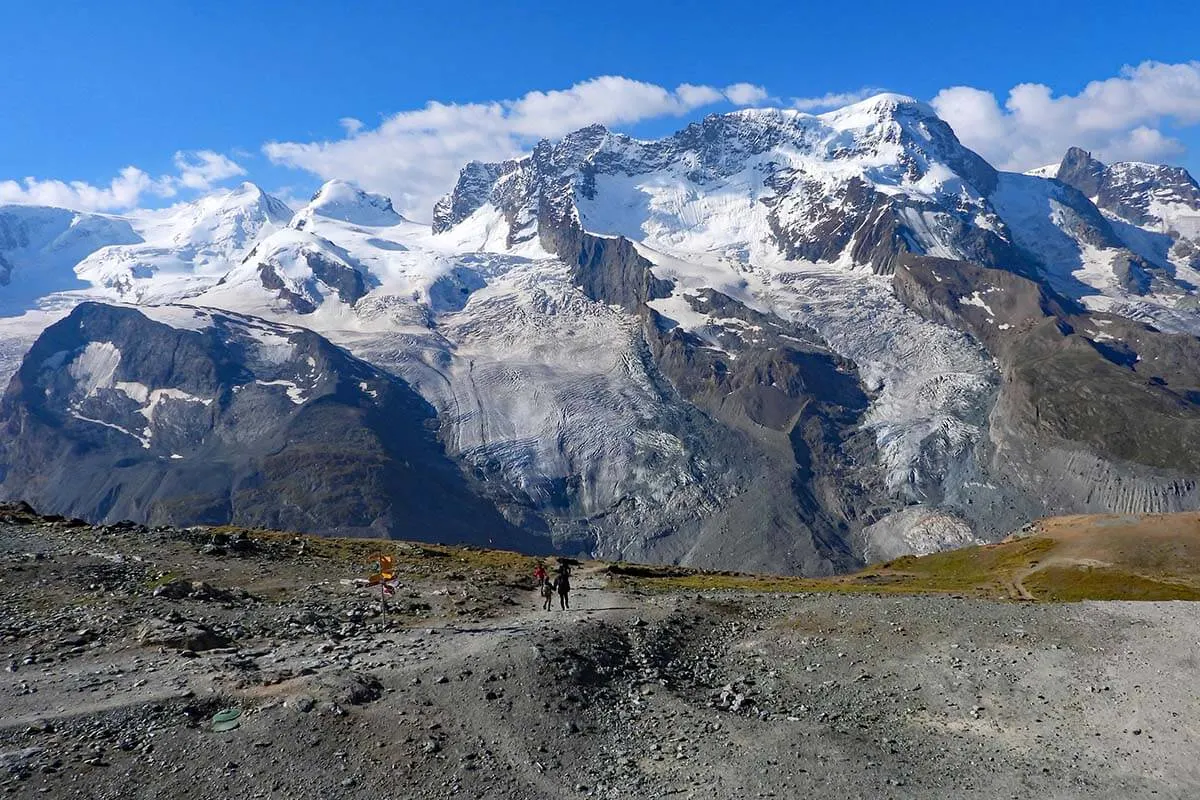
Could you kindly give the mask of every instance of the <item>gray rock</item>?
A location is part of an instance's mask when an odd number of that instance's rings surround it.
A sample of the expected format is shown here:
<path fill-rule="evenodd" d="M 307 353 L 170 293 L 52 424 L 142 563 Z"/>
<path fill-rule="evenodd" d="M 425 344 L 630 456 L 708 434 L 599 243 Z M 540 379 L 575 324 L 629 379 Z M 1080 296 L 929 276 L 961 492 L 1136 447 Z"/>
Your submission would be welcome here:
<path fill-rule="evenodd" d="M 141 624 L 136 633 L 136 638 L 140 644 L 148 646 L 161 646 L 183 651 L 199 652 L 232 646 L 233 641 L 227 637 L 217 633 L 210 628 L 199 623 L 189 622 L 179 624 L 161 620 L 151 619 Z"/>

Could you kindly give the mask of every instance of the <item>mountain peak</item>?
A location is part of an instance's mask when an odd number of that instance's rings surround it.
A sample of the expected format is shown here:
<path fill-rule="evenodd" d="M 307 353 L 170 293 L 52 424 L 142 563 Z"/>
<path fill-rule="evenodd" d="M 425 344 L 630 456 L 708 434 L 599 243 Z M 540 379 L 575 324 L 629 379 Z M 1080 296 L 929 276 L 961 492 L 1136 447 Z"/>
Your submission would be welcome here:
<path fill-rule="evenodd" d="M 404 219 L 395 211 L 389 198 L 380 194 L 369 193 L 345 181 L 339 180 L 330 180 L 321 186 L 315 194 L 309 204 L 300 214 L 305 217 L 315 215 L 361 225 L 374 226 L 390 226 L 400 222 Z"/>
<path fill-rule="evenodd" d="M 911 96 L 889 92 L 881 92 L 854 103 L 846 105 L 842 109 L 896 109 L 902 107 L 911 107 L 923 110 L 931 110 L 928 105 Z"/>
<path fill-rule="evenodd" d="M 254 183 L 249 181 L 245 181 L 232 188 L 227 192 L 226 196 L 230 198 L 245 198 L 253 200 L 269 196 L 261 187 Z"/>
<path fill-rule="evenodd" d="M 215 191 L 188 203 L 176 206 L 166 214 L 182 223 L 181 228 L 208 227 L 214 225 L 231 224 L 238 228 L 248 225 L 256 230 L 264 224 L 284 225 L 292 216 L 292 211 L 284 201 L 268 194 L 259 186 L 249 181 L 245 181 L 237 186 Z M 181 233 L 187 239 L 191 239 L 192 233 Z"/>
<path fill-rule="evenodd" d="M 940 119 L 932 107 L 925 103 L 909 96 L 893 93 L 881 93 L 865 99 L 819 115 L 821 119 L 839 128 L 863 126 L 876 123 L 902 115 L 924 118 Z"/>
<path fill-rule="evenodd" d="M 263 226 L 286 224 L 293 214 L 286 204 L 262 190 L 257 184 L 244 182 L 237 186 L 223 191 L 215 191 L 190 203 L 176 207 L 166 216 L 173 220 L 174 238 L 177 244 L 217 241 L 228 238 L 240 244 L 254 237 Z"/>
<path fill-rule="evenodd" d="M 1104 180 L 1105 164 L 1092 157 L 1091 153 L 1081 148 L 1072 146 L 1067 150 L 1055 176 L 1058 180 L 1079 190 L 1087 197 L 1096 197 L 1099 193 Z"/>
<path fill-rule="evenodd" d="M 855 196 L 858 211 L 864 214 L 877 186 L 880 196 L 906 195 L 921 203 L 943 196 L 957 208 L 963 190 L 980 206 L 996 185 L 996 170 L 963 145 L 928 105 L 900 94 L 881 94 L 826 114 L 812 115 L 794 109 L 758 108 L 711 114 L 660 140 L 637 140 L 595 124 L 572 132 L 558 141 L 540 140 L 529 157 L 491 164 L 472 163 L 463 168 L 455 188 L 434 209 L 434 232 L 444 231 L 460 223 L 488 203 L 501 210 L 510 227 L 510 243 L 525 240 L 554 216 L 563 221 L 577 216 L 591 231 L 636 236 L 645 223 L 661 228 L 664 219 L 634 221 L 628 214 L 614 216 L 594 203 L 599 176 L 619 176 L 621 180 L 657 173 L 679 184 L 682 197 L 711 190 L 751 166 L 762 173 L 777 196 L 791 195 L 778 211 L 747 196 L 748 207 L 774 216 L 760 224 L 778 234 L 780 213 L 796 214 L 795 226 L 809 232 L 815 241 L 830 239 L 811 218 L 801 222 L 813 182 L 823 181 Z M 673 222 L 683 230 L 695 227 L 695 209 L 681 209 Z M 826 253 L 823 247 L 804 253 L 840 254 L 845 240 Z M 619 201 L 622 208 L 637 208 L 640 200 Z M 644 195 L 659 192 L 656 184 L 645 188 Z"/>
<path fill-rule="evenodd" d="M 250 181 L 244 181 L 234 187 L 230 190 L 232 194 L 250 194 L 254 195 L 259 194 L 264 194 L 264 191 L 256 184 Z"/>

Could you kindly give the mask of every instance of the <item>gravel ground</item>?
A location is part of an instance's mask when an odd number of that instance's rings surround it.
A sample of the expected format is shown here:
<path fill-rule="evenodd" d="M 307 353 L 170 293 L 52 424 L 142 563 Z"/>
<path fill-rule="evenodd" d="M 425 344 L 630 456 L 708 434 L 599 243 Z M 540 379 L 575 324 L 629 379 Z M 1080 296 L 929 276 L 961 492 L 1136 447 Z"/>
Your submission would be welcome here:
<path fill-rule="evenodd" d="M 407 573 L 389 614 L 380 617 L 375 596 L 349 582 L 356 574 L 283 545 L 211 552 L 205 532 L 77 527 L 59 524 L 0 524 L 0 790 L 12 796 L 112 798 L 449 798 L 915 798 L 1192 798 L 1200 796 L 1200 628 L 1193 605 L 1182 603 L 999 604 L 944 597 L 647 593 L 613 590 L 595 564 L 580 568 L 571 611 L 542 612 L 535 594 L 505 576 L 443 561 Z M 213 733 L 211 715 L 226 707 L 241 709 L 240 728 Z"/>

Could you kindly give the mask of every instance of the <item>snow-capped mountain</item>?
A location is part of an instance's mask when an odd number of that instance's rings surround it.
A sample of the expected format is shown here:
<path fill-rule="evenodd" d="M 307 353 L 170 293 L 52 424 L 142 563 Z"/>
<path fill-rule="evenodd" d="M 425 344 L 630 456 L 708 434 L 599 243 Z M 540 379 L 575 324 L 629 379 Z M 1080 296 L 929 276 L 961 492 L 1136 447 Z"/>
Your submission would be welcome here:
<path fill-rule="evenodd" d="M 638 142 L 594 127 L 538 147 L 526 158 L 493 165 L 468 165 L 455 191 L 438 205 L 434 229 L 486 229 L 492 242 L 501 228 L 515 247 L 535 240 L 565 260 L 580 263 L 580 231 L 635 240 L 650 274 L 671 286 L 652 285 L 639 297 L 599 293 L 632 309 L 643 303 L 673 324 L 714 344 L 712 314 L 695 314 L 698 291 L 713 286 L 747 305 L 809 326 L 859 369 L 878 395 L 863 424 L 874 429 L 889 491 L 913 500 L 991 491 L 991 480 L 963 480 L 978 469 L 979 449 L 988 439 L 987 409 L 1000 377 L 978 350 L 898 303 L 890 285 L 853 272 L 859 267 L 885 273 L 917 257 L 972 261 L 1040 281 L 1064 297 L 1098 311 L 1115 311 L 1170 331 L 1196 332 L 1199 319 L 1187 306 L 1196 285 L 1160 269 L 1130 248 L 1083 193 L 1053 180 L 996 172 L 964 148 L 926 106 L 903 98 L 884 96 L 826 115 L 751 110 L 709 118 L 662 142 Z M 995 496 L 956 499 L 973 516 L 1026 503 L 1001 491 Z M 593 285 L 594 268 L 576 272 L 582 286 Z"/>
<path fill-rule="evenodd" d="M 244 183 L 231 191 L 217 193 L 160 211 L 144 212 L 131 217 L 128 222 L 141 236 L 142 242 L 98 250 L 79 262 L 75 270 L 80 279 L 122 301 L 149 303 L 169 302 L 191 296 L 216 282 L 264 236 L 286 224 L 292 218 L 292 209 L 251 183 Z"/>
<path fill-rule="evenodd" d="M 1106 166 L 1079 148 L 1070 148 L 1054 175 L 1058 180 L 1075 188 L 1087 196 L 1112 219 L 1118 232 L 1129 239 L 1131 247 L 1142 251 L 1158 265 L 1186 270 L 1188 279 L 1194 282 L 1200 274 L 1200 184 L 1183 168 L 1136 162 L 1121 162 Z"/>
<path fill-rule="evenodd" d="M 594 126 L 569 135 L 557 144 L 542 142 L 529 157 L 495 165 L 469 165 L 454 192 L 435 206 L 434 230 L 448 230 L 490 204 L 506 217 L 512 244 L 535 235 L 540 217 L 561 223 L 572 218 L 590 232 L 625 236 L 661 251 L 709 252 L 743 248 L 756 263 L 801 260 L 866 265 L 887 273 L 893 253 L 911 251 L 991 262 L 1006 255 L 1001 224 L 985 201 L 996 182 L 996 171 L 957 141 L 949 127 L 922 103 L 895 95 L 884 95 L 817 117 L 796 111 L 753 109 L 709 117 L 662 141 L 644 142 Z"/>
<path fill-rule="evenodd" d="M 165 303 L 189 298 L 212 286 L 254 246 L 254 242 L 286 224 L 293 216 L 288 206 L 247 182 L 234 189 L 219 191 L 189 203 L 182 203 L 166 209 L 115 215 L 79 213 L 63 209 L 19 206 L 0 206 L 0 373 L 7 381 L 40 331 L 67 313 L 73 306 L 86 299 L 151 304 Z"/>
<path fill-rule="evenodd" d="M 199 203 L 153 231 L 139 214 L 129 218 L 146 243 L 98 249 L 78 267 L 96 294 L 144 304 L 162 298 L 313 331 L 419 393 L 436 414 L 439 442 L 478 496 L 518 530 L 559 547 L 617 557 L 820 573 L 847 568 L 867 558 L 921 552 L 1003 534 L 1038 515 L 1062 511 L 1171 510 L 1200 504 L 1200 349 L 1196 275 L 1187 251 L 1195 183 L 1183 171 L 1090 163 L 1073 151 L 1058 169 L 1023 175 L 999 172 L 964 146 L 927 105 L 895 95 L 883 95 L 824 115 L 762 108 L 712 116 L 660 141 L 642 141 L 592 125 L 503 164 L 466 164 L 454 189 L 435 207 L 433 229 L 401 218 L 387 199 L 332 180 L 293 216 L 246 189 Z M 116 253 L 145 251 L 153 244 L 162 251 L 126 274 L 114 268 Z M 185 220 L 243 220 L 205 238 L 220 225 Z M 259 208 L 243 215 L 198 209 Z M 189 232 L 171 245 L 166 229 Z M 22 414 L 23 394 L 6 413 Z"/>
<path fill-rule="evenodd" d="M 8 313 L 25 309 L 47 294 L 86 285 L 75 277 L 74 267 L 97 250 L 113 245 L 127 245 L 143 241 L 127 220 L 94 214 L 80 213 L 63 209 L 33 206 L 0 206 L 0 311 Z"/>
<path fill-rule="evenodd" d="M 704 254 L 767 266 L 778 263 L 817 262 L 890 274 L 896 259 L 906 254 L 965 260 L 1043 277 L 1064 293 L 1100 309 L 1119 309 L 1168 329 L 1200 332 L 1191 316 L 1180 317 L 1172 311 L 1198 276 L 1164 269 L 1143 247 L 1131 246 L 1087 197 L 1070 187 L 1032 176 L 999 173 L 962 144 L 926 104 L 894 95 L 882 95 L 825 115 L 758 109 L 711 117 L 659 142 L 639 142 L 594 126 L 570 135 L 558 144 L 541 143 L 529 157 L 499 164 L 467 166 L 455 190 L 435 207 L 435 231 L 500 214 L 509 230 L 509 246 L 535 238 L 541 226 L 553 231 L 575 228 L 628 238 L 667 256 Z M 542 244 L 557 253 L 553 232 Z"/>
<path fill-rule="evenodd" d="M 312 313 L 331 293 L 348 305 L 356 304 L 379 280 L 345 248 L 319 235 L 326 225 L 331 225 L 353 241 L 356 250 L 369 256 L 380 250 L 387 251 L 389 246 L 383 238 L 368 242 L 355 239 L 353 232 L 364 228 L 387 228 L 407 222 L 392 208 L 390 200 L 379 195 L 369 194 L 341 181 L 329 181 L 320 188 L 308 205 L 295 214 L 287 226 L 264 237 L 245 256 L 240 264 L 221 278 L 221 293 L 227 295 L 232 291 L 256 293 L 269 292 L 285 307 L 302 314 Z"/>
<path fill-rule="evenodd" d="M 310 202 L 294 220 L 291 226 L 301 230 L 314 216 L 337 220 L 353 224 L 378 227 L 396 225 L 404 219 L 394 211 L 390 199 L 378 194 L 367 193 L 344 181 L 332 180 L 322 185 Z"/>

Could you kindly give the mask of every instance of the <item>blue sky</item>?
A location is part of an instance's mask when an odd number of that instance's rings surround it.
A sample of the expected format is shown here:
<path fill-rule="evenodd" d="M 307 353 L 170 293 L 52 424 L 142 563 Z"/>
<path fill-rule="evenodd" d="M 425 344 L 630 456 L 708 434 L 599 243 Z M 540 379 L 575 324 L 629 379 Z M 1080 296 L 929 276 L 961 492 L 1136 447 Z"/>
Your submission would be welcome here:
<path fill-rule="evenodd" d="M 567 90 L 601 76 L 621 76 L 629 82 L 604 86 L 596 117 L 640 135 L 657 135 L 680 127 L 683 121 L 734 106 L 729 100 L 681 101 L 680 84 L 723 90 L 743 81 L 761 90 L 727 94 L 754 104 L 794 104 L 820 111 L 811 98 L 883 88 L 931 100 L 950 87 L 972 87 L 934 103 L 966 142 L 1002 166 L 1025 167 L 1075 134 L 1106 156 L 1155 158 L 1200 167 L 1200 4 L 1177 2 L 939 2 L 710 2 L 502 3 L 132 2 L 112 1 L 85 7 L 49 2 L 8 4 L 0 40 L 0 91 L 5 114 L 0 129 L 0 182 L 13 178 L 0 200 L 32 196 L 22 179 L 80 181 L 103 189 L 128 165 L 147 175 L 149 189 L 79 202 L 116 208 L 130 200 L 159 205 L 244 175 L 270 189 L 305 194 L 338 167 L 352 179 L 424 204 L 454 158 L 492 157 L 544 134 L 562 134 L 553 121 L 498 122 L 444 115 L 433 128 L 427 118 L 408 120 L 358 146 L 319 147 L 343 141 L 359 120 L 358 136 L 375 130 L 392 115 L 437 101 L 461 112 L 462 104 L 518 101 L 529 93 Z M 440 143 L 455 139 L 459 124 L 472 128 L 459 149 L 424 150 L 425 140 L 406 151 L 416 127 Z M 1020 117 L 1004 107 L 1014 87 L 1027 82 L 1048 88 L 1023 92 Z M 583 91 L 565 116 L 573 120 L 597 95 Z M 270 141 L 313 146 L 306 150 L 263 152 Z M 658 101 L 642 96 L 642 85 L 661 87 L 670 95 Z M 1093 96 L 1074 97 L 1097 81 L 1116 81 Z M 213 168 L 185 173 L 176 160 L 181 150 L 184 162 Z M 1121 73 L 1153 61 L 1165 68 Z M 389 163 L 411 158 L 424 162 L 401 168 Z M 226 160 L 207 163 L 197 150 Z M 1070 127 L 1083 118 L 1094 120 L 1076 131 Z"/>

